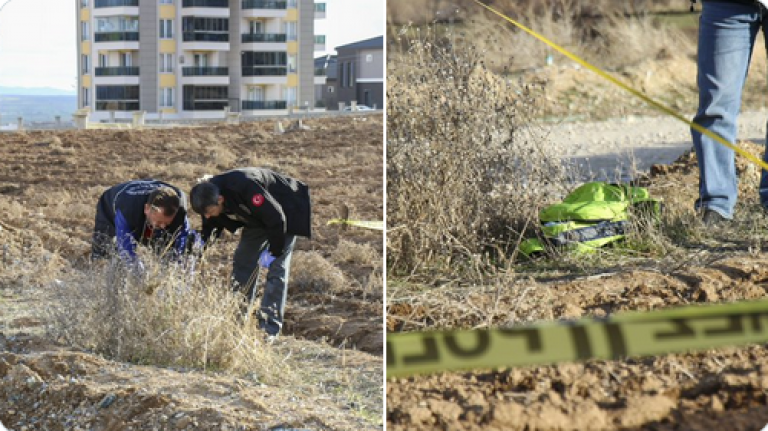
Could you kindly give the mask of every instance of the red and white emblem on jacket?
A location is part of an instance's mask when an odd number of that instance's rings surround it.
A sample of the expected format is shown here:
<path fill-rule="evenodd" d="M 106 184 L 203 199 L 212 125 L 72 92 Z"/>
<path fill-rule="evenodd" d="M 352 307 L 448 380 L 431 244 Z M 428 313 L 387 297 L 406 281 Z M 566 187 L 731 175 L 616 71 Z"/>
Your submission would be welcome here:
<path fill-rule="evenodd" d="M 258 193 L 254 195 L 252 199 L 252 202 L 254 206 L 259 207 L 264 203 L 265 199 L 263 195 Z"/>

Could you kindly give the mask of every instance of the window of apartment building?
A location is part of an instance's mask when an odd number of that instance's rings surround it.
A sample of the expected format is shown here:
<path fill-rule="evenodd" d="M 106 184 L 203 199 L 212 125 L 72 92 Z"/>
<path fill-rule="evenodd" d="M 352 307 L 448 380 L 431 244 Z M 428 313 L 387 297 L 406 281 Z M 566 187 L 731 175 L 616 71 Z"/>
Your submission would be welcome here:
<path fill-rule="evenodd" d="M 229 28 L 229 20 L 226 18 L 211 18 L 189 17 L 183 17 L 183 28 L 184 32 L 191 31 L 220 32 L 228 32 Z"/>
<path fill-rule="evenodd" d="M 297 59 L 295 54 L 292 54 L 287 56 L 287 60 L 288 72 L 291 73 L 296 73 L 297 67 L 296 69 Z"/>
<path fill-rule="evenodd" d="M 90 93 L 89 88 L 83 86 L 82 91 L 82 107 L 86 107 L 90 106 Z"/>
<path fill-rule="evenodd" d="M 250 51 L 244 53 L 242 61 L 243 66 L 260 66 L 264 65 L 277 66 L 286 66 L 288 61 L 287 54 L 284 52 L 254 52 Z"/>
<path fill-rule="evenodd" d="M 81 57 L 82 75 L 86 75 L 90 73 L 90 64 L 89 55 L 83 55 Z"/>
<path fill-rule="evenodd" d="M 169 53 L 160 53 L 160 73 L 174 73 L 174 63 L 173 61 L 174 55 Z"/>
<path fill-rule="evenodd" d="M 123 52 L 124 53 L 120 53 L 120 66 L 123 67 L 131 67 L 132 65 L 132 57 L 131 53 Z"/>
<path fill-rule="evenodd" d="M 160 0 L 160 3 L 163 4 L 172 4 L 173 2 L 173 0 Z"/>
<path fill-rule="evenodd" d="M 98 111 L 105 111 L 109 110 L 126 111 L 138 110 L 140 106 L 139 99 L 139 85 L 96 85 L 95 109 Z"/>
<path fill-rule="evenodd" d="M 87 21 L 82 21 L 81 24 L 81 40 L 85 41 L 90 39 L 89 22 Z"/>
<path fill-rule="evenodd" d="M 105 85 L 96 87 L 97 96 L 97 100 L 139 100 L 139 86 L 137 85 L 132 86 L 118 85 Z"/>
<path fill-rule="evenodd" d="M 366 63 L 372 63 L 373 61 L 373 55 L 371 54 L 367 54 L 365 58 L 366 58 Z"/>
<path fill-rule="evenodd" d="M 289 22 L 285 23 L 285 31 L 287 39 L 287 40 L 292 41 L 296 41 L 297 39 L 297 29 L 296 22 Z"/>
<path fill-rule="evenodd" d="M 160 107 L 174 107 L 174 88 L 170 87 L 161 88 Z"/>
<path fill-rule="evenodd" d="M 295 87 L 289 87 L 284 90 L 284 95 L 286 102 L 288 106 L 295 106 L 296 104 L 297 97 L 296 96 L 297 92 Z"/>
<path fill-rule="evenodd" d="M 89 0 L 80 0 L 80 4 L 81 8 L 89 7 L 88 6 Z"/>
<path fill-rule="evenodd" d="M 100 17 L 96 18 L 96 31 L 100 33 L 103 32 L 138 32 L 139 21 L 137 17 L 121 16 L 110 16 L 108 17 Z"/>
<path fill-rule="evenodd" d="M 248 89 L 247 96 L 247 100 L 250 101 L 264 101 L 264 89 L 261 87 L 255 86 L 257 87 L 249 87 Z"/>
<path fill-rule="evenodd" d="M 250 34 L 261 34 L 264 32 L 263 27 L 263 23 L 260 21 L 255 20 L 251 20 L 250 22 L 249 20 L 249 28 Z"/>
<path fill-rule="evenodd" d="M 347 68 L 346 75 L 346 83 L 342 85 L 344 85 L 347 87 L 353 87 L 354 83 L 354 63 L 352 62 L 347 62 L 346 64 Z"/>
<path fill-rule="evenodd" d="M 109 63 L 108 60 L 108 56 L 104 54 L 99 54 L 98 57 L 98 63 L 99 67 L 108 67 Z"/>
<path fill-rule="evenodd" d="M 328 89 L 328 93 L 332 93 L 334 92 L 334 88 L 333 86 L 329 86 Z"/>
<path fill-rule="evenodd" d="M 201 54 L 197 53 L 195 54 L 194 55 L 194 66 L 197 67 L 208 67 L 209 65 L 209 56 L 205 54 Z"/>
<path fill-rule="evenodd" d="M 164 20 L 160 19 L 160 39 L 173 39 L 173 20 Z"/>

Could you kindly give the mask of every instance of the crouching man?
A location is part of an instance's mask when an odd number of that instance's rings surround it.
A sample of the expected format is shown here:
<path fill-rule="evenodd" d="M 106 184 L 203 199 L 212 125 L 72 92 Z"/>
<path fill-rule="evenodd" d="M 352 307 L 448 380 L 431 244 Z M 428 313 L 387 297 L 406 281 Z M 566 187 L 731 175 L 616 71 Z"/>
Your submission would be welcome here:
<path fill-rule="evenodd" d="M 311 206 L 308 186 L 301 182 L 267 169 L 250 167 L 228 171 L 212 177 L 194 186 L 190 193 L 192 209 L 202 216 L 202 240 L 207 245 L 212 233 L 218 238 L 225 229 L 232 233 L 242 227 L 241 238 L 233 256 L 233 287 L 246 295 L 249 305 L 255 296 L 255 283 L 258 278 L 259 266 L 268 269 L 260 307 L 259 324 L 269 336 L 277 336 L 282 329 L 292 254 L 297 236 L 310 237 L 311 225 Z"/>
<path fill-rule="evenodd" d="M 92 243 L 92 258 L 97 259 L 107 257 L 115 252 L 127 263 L 133 265 L 134 269 L 141 272 L 142 264 L 136 258 L 135 248 L 139 244 L 148 246 L 163 256 L 179 256 L 184 252 L 190 229 L 187 216 L 185 195 L 177 188 L 158 180 L 149 179 L 130 181 L 113 186 L 104 192 L 98 201 Z"/>

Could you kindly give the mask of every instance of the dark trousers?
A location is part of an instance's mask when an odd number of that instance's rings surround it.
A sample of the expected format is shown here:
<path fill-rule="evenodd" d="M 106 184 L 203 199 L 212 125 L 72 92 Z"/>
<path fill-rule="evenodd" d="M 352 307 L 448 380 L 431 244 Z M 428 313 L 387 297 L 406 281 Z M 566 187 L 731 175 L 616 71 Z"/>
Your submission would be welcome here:
<path fill-rule="evenodd" d="M 267 273 L 261 302 L 259 320 L 265 331 L 272 336 L 280 332 L 283 322 L 284 311 L 287 295 L 287 288 L 290 270 L 290 265 L 295 242 L 295 236 L 287 236 L 283 253 L 280 257 L 276 258 L 269 268 Z M 258 259 L 261 251 L 267 248 L 268 242 L 267 232 L 261 229 L 243 228 L 241 234 L 241 238 L 233 257 L 233 281 L 234 289 L 245 294 L 249 305 L 253 302 L 256 294 L 256 282 L 258 278 L 260 269 Z"/>
<path fill-rule="evenodd" d="M 114 253 L 115 247 L 114 239 L 116 234 L 114 224 L 108 220 L 99 207 L 97 207 L 97 211 L 95 219 L 95 224 L 92 239 L 92 248 L 91 259 L 105 258 Z"/>

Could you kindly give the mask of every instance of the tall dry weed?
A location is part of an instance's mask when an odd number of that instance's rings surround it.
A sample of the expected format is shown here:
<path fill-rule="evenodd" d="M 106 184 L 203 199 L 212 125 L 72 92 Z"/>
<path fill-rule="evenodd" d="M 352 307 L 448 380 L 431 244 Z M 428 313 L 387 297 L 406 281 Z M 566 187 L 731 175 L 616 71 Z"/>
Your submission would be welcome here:
<path fill-rule="evenodd" d="M 491 250 L 502 249 L 515 242 L 536 217 L 538 207 L 555 193 L 561 192 L 566 172 L 556 153 L 542 141 L 522 139 L 521 129 L 534 126 L 529 114 L 535 102 L 530 89 L 499 78 L 486 68 L 484 53 L 470 45 L 453 45 L 437 36 L 430 27 L 425 31 L 404 28 L 398 44 L 407 48 L 402 54 L 391 56 L 388 63 L 387 103 L 388 264 L 398 274 L 433 268 L 444 274 L 481 274 L 488 265 Z"/>
<path fill-rule="evenodd" d="M 255 373 L 267 380 L 281 374 L 283 380 L 290 377 L 280 359 L 264 341 L 264 336 L 249 313 L 242 314 L 243 296 L 229 289 L 228 280 L 220 278 L 218 269 L 205 270 L 205 258 L 193 267 L 191 261 L 170 263 L 151 255 L 143 255 L 142 260 L 146 266 L 146 276 L 138 277 L 117 258 L 74 274 L 62 282 L 52 285 L 54 298 L 47 311 L 50 330 L 55 337 L 66 344 L 95 351 L 112 359 L 138 363 Z"/>

